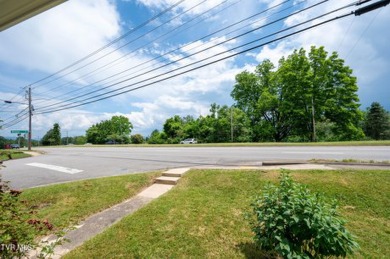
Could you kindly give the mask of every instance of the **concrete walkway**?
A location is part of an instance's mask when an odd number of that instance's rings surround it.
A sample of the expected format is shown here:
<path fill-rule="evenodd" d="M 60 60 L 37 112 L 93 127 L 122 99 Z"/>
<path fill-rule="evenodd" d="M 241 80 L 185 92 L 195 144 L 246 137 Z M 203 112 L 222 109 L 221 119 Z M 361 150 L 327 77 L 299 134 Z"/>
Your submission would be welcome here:
<path fill-rule="evenodd" d="M 88 218 L 73 230 L 69 231 L 64 237 L 70 241 L 56 247 L 52 258 L 59 258 L 105 230 L 107 228 L 119 221 L 126 216 L 133 213 L 155 199 L 169 191 L 177 182 L 182 175 L 187 172 L 190 168 L 179 168 L 173 169 L 164 172 L 162 177 L 157 178 L 155 183 L 144 190 L 134 197 L 112 207 L 93 215 Z M 173 178 L 171 180 L 165 183 L 159 183 L 158 179 L 165 177 Z M 54 236 L 49 236 L 46 241 L 51 242 L 56 240 Z M 37 251 L 34 251 L 29 258 L 36 258 Z"/>

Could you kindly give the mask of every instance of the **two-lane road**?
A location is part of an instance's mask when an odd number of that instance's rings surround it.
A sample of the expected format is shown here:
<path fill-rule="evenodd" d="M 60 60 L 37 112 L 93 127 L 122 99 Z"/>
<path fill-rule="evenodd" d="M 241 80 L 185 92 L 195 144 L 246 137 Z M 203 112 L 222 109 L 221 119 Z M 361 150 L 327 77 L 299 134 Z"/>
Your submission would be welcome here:
<path fill-rule="evenodd" d="M 4 167 L 0 172 L 5 180 L 11 181 L 11 185 L 16 188 L 25 188 L 54 183 L 92 178 L 164 169 L 178 167 L 192 167 L 208 165 L 217 166 L 231 166 L 258 165 L 267 160 L 284 160 L 297 159 L 301 160 L 318 159 L 335 159 L 339 160 L 346 159 L 385 161 L 390 161 L 390 146 L 345 147 L 320 147 L 310 146 L 288 147 L 202 147 L 198 146 L 158 147 L 111 147 L 79 147 L 43 148 L 38 149 L 46 152 L 45 155 L 24 159 L 7 161 Z"/>

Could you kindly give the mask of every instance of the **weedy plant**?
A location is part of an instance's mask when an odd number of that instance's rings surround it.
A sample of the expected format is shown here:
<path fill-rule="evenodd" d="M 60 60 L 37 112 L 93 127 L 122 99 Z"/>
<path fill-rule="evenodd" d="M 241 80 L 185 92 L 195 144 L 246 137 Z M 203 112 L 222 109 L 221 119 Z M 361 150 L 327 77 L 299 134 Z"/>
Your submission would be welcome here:
<path fill-rule="evenodd" d="M 53 225 L 46 220 L 40 220 L 35 217 L 35 211 L 32 211 L 20 198 L 21 191 L 10 189 L 8 182 L 2 180 L 0 175 L 0 254 L 0 258 L 18 258 L 27 257 L 32 250 L 40 248 L 39 258 L 44 258 L 51 255 L 53 252 L 53 246 L 61 244 L 61 238 L 63 234 L 57 235 L 58 238 L 54 244 L 41 244 L 36 240 L 40 235 L 44 234 L 48 231 L 53 229 Z"/>
<path fill-rule="evenodd" d="M 259 248 L 266 251 L 274 251 L 285 258 L 320 258 L 326 256 L 339 256 L 344 257 L 348 254 L 352 254 L 359 246 L 350 232 L 345 227 L 345 222 L 337 212 L 337 205 L 335 200 L 328 202 L 322 194 L 316 193 L 311 193 L 306 186 L 293 181 L 288 173 L 282 172 L 280 179 L 280 185 L 276 186 L 271 184 L 267 185 L 260 196 L 257 197 L 251 205 L 252 211 L 245 216 L 249 219 L 250 224 L 255 235 L 254 239 Z"/>

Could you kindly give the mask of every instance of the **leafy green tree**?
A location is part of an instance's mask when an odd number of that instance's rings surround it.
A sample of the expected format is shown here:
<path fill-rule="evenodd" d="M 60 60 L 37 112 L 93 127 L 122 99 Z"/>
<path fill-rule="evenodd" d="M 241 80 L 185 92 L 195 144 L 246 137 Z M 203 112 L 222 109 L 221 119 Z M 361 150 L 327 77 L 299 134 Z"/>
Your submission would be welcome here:
<path fill-rule="evenodd" d="M 167 119 L 165 122 L 163 126 L 163 131 L 165 134 L 167 138 L 166 142 L 171 144 L 175 144 L 179 143 L 182 139 L 193 137 L 197 137 L 198 131 L 198 124 L 196 120 L 195 120 L 193 116 L 188 115 L 184 117 L 180 117 L 179 115 L 176 115 Z"/>
<path fill-rule="evenodd" d="M 159 132 L 156 128 L 151 134 L 147 141 L 149 145 L 150 144 L 162 144 L 166 143 L 167 136 L 166 135 L 164 132 Z"/>
<path fill-rule="evenodd" d="M 390 139 L 390 116 L 389 112 L 385 110 L 381 104 L 377 102 L 373 102 L 367 110 L 366 116 L 364 122 L 364 131 L 366 135 L 371 138 L 376 140 L 385 139 Z"/>
<path fill-rule="evenodd" d="M 4 147 L 8 142 L 9 141 L 5 138 L 1 136 L 0 137 L 0 149 L 3 149 Z"/>
<path fill-rule="evenodd" d="M 263 120 L 262 115 L 258 108 L 258 103 L 263 91 L 262 86 L 266 81 L 266 79 L 262 80 L 263 78 L 259 77 L 255 74 L 247 71 L 244 71 L 236 75 L 236 83 L 232 92 L 231 95 L 236 102 L 236 106 L 245 112 L 245 113 L 249 118 L 251 123 L 251 127 L 253 131 L 253 141 L 260 141 L 261 137 L 260 129 L 256 126 L 260 124 Z M 269 65 L 274 65 L 269 61 L 265 61 L 258 66 L 266 67 Z"/>
<path fill-rule="evenodd" d="M 85 136 L 76 136 L 74 137 L 73 138 L 73 142 L 71 143 L 78 145 L 82 145 L 87 143 L 86 138 Z"/>
<path fill-rule="evenodd" d="M 198 141 L 205 143 L 210 143 L 215 142 L 215 131 L 217 130 L 214 125 L 215 123 L 215 118 L 210 115 L 206 115 L 208 116 L 200 116 L 197 120 L 197 126 L 198 124 L 197 131 L 197 135 Z"/>
<path fill-rule="evenodd" d="M 42 145 L 46 146 L 47 145 L 61 145 L 61 131 L 60 127 L 58 123 L 53 124 L 53 128 L 47 131 L 47 132 L 43 137 L 41 143 L 42 141 Z"/>
<path fill-rule="evenodd" d="M 69 144 L 82 145 L 86 143 L 86 137 L 84 136 L 77 136 L 73 137 L 64 137 L 61 139 L 61 143 L 64 145 Z"/>
<path fill-rule="evenodd" d="M 263 141 L 272 139 L 276 141 L 284 141 L 293 136 L 300 136 L 301 140 L 317 141 L 317 123 L 327 121 L 333 123 L 331 129 L 334 135 L 340 140 L 360 139 L 364 135 L 359 125 L 362 115 L 359 108 L 356 79 L 352 74 L 352 70 L 344 65 L 344 61 L 334 52 L 329 56 L 323 47 L 317 48 L 313 46 L 307 56 L 305 49 L 296 50 L 286 58 L 280 58 L 278 69 L 267 59 L 257 66 L 255 73 L 244 71 L 236 76 L 236 83 L 231 94 L 237 103 L 237 107 L 243 110 L 249 116 L 254 141 Z"/>
<path fill-rule="evenodd" d="M 58 123 L 55 123 L 53 126 L 53 136 L 52 136 L 54 140 L 54 145 L 61 145 L 61 131 L 60 127 Z"/>
<path fill-rule="evenodd" d="M 230 122 L 233 132 L 232 137 L 233 137 L 232 141 L 235 142 L 250 142 L 252 139 L 252 131 L 250 125 L 250 121 L 247 115 L 240 109 L 236 107 L 231 107 L 231 122 Z"/>
<path fill-rule="evenodd" d="M 132 135 L 131 138 L 131 143 L 134 144 L 140 144 L 144 143 L 145 139 L 144 138 L 141 134 L 134 134 L 136 135 Z"/>
<path fill-rule="evenodd" d="M 171 143 L 179 143 L 182 138 L 183 138 L 184 134 L 184 122 L 182 118 L 178 115 L 176 115 L 171 118 L 167 119 L 163 126 L 164 133 L 165 133 Z"/>
<path fill-rule="evenodd" d="M 118 143 L 130 143 L 130 133 L 133 128 L 132 124 L 127 117 L 123 116 L 114 116 L 109 120 L 105 120 L 101 122 L 91 126 L 86 132 L 87 142 L 95 144 L 103 144 L 109 141 L 114 141 Z"/>
<path fill-rule="evenodd" d="M 197 132 L 196 136 L 201 142 L 208 143 L 212 143 L 231 142 L 233 137 L 233 142 L 247 142 L 251 140 L 250 120 L 242 110 L 235 107 L 222 106 L 212 103 L 210 109 L 210 114 L 204 117 L 202 116 L 198 118 L 196 128 Z"/>

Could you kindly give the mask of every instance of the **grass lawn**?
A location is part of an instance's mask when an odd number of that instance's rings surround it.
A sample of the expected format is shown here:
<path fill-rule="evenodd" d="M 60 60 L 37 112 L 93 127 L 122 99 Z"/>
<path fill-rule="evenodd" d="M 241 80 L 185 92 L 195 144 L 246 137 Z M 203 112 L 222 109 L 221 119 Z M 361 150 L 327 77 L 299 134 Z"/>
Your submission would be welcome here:
<path fill-rule="evenodd" d="M 265 253 L 256 251 L 248 223 L 243 218 L 243 213 L 249 209 L 249 205 L 253 198 L 268 181 L 277 182 L 279 172 L 265 172 L 258 170 L 243 170 L 239 171 L 221 170 L 192 170 L 184 176 L 176 187 L 166 194 L 113 226 L 103 233 L 66 255 L 65 258 L 109 258 L 118 257 L 131 258 L 142 257 L 165 258 L 172 257 L 186 258 L 190 257 L 213 258 L 242 258 L 265 257 Z M 308 170 L 292 172 L 293 178 L 308 185 L 311 190 L 324 193 L 330 198 L 337 198 L 340 203 L 340 212 L 348 221 L 347 227 L 358 239 L 361 249 L 354 257 L 361 258 L 384 258 L 390 254 L 390 178 L 390 171 L 347 170 L 331 171 Z"/>
<path fill-rule="evenodd" d="M 89 216 L 132 197 L 146 187 L 152 184 L 154 178 L 162 173 L 143 173 L 141 174 L 135 174 L 87 180 L 28 189 L 24 190 L 21 195 L 21 200 L 25 200 L 29 206 L 38 212 L 37 217 L 41 219 L 48 219 L 57 229 L 72 226 Z"/>

